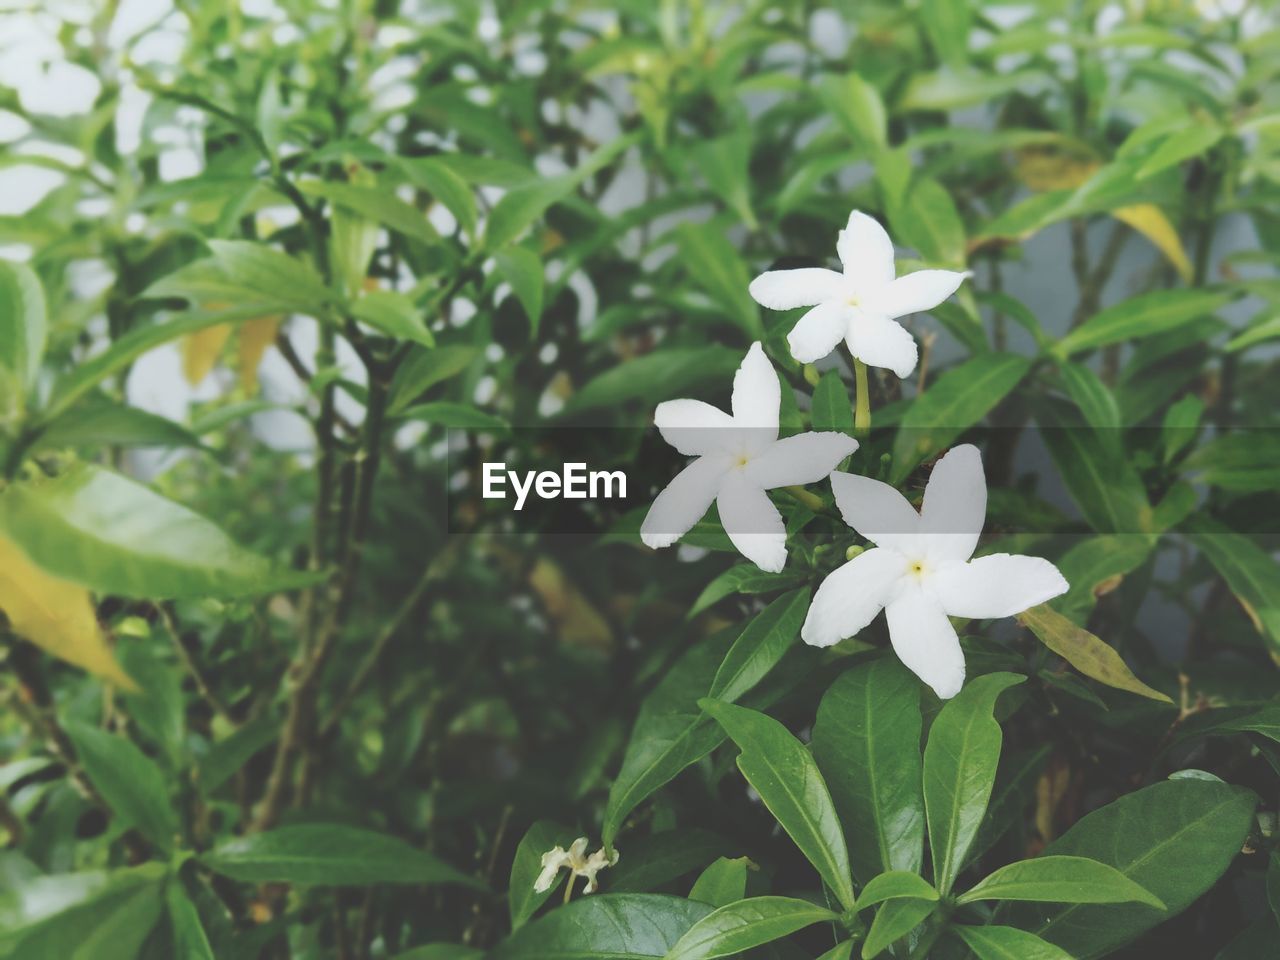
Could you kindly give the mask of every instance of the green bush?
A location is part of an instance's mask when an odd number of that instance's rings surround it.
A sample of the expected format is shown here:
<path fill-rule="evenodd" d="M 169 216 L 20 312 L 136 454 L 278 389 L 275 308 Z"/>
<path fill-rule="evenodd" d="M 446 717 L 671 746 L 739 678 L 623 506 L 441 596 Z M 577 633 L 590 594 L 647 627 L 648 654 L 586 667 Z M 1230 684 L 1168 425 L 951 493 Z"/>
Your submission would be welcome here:
<path fill-rule="evenodd" d="M 14 960 L 776 958 L 1266 958 L 1280 941 L 1280 706 L 1279 427 L 1276 405 L 1280 243 L 1280 35 L 1274 12 L 1250 2 L 879 3 L 471 0 L 210 1 L 0 11 L 0 321 L 0 647 L 7 666 L 0 719 L 0 955 Z M 513 506 L 481 496 L 481 463 L 548 469 L 573 460 L 628 477 L 626 500 Z"/>

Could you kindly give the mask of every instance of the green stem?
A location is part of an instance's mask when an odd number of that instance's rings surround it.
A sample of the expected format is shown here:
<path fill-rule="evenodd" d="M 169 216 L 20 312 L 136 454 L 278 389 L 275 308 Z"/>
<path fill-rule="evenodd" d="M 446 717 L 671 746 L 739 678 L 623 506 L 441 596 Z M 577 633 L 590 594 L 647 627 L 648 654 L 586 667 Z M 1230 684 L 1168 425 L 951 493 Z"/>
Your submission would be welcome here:
<path fill-rule="evenodd" d="M 856 385 L 856 395 L 854 412 L 855 422 L 855 437 L 862 440 L 869 436 L 871 425 L 871 415 L 869 393 L 868 375 L 866 365 L 860 360 L 855 357 L 853 361 Z"/>

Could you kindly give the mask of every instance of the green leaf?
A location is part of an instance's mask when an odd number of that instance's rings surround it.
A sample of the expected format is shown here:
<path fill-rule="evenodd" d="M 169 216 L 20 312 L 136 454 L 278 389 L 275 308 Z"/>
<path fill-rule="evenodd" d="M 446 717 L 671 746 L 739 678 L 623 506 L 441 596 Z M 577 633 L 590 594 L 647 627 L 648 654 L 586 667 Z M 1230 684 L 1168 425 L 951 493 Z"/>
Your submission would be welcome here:
<path fill-rule="evenodd" d="M 1280 337 L 1280 315 L 1272 315 L 1272 311 L 1268 310 L 1257 316 L 1244 331 L 1234 337 L 1227 343 L 1225 348 L 1227 352 L 1234 353 L 1263 342 Z"/>
<path fill-rule="evenodd" d="M 407 952 L 396 954 L 393 960 L 482 960 L 485 954 L 483 950 L 453 943 L 437 943 L 422 946 L 412 949 Z"/>
<path fill-rule="evenodd" d="M 308 886 L 342 886 L 448 884 L 483 889 L 485 884 L 395 837 L 365 829 L 336 824 L 307 824 L 284 827 L 225 841 L 198 859 L 208 869 L 236 880 L 252 883 L 287 883 Z"/>
<path fill-rule="evenodd" d="M 400 198 L 388 188 L 370 185 L 312 180 L 298 182 L 299 190 L 309 196 L 323 198 L 333 205 L 378 223 L 406 237 L 429 245 L 438 242 L 441 238 L 424 213 Z"/>
<path fill-rule="evenodd" d="M 637 141 L 639 132 L 626 135 L 594 151 L 571 173 L 548 179 L 535 179 L 513 188 L 497 202 L 489 216 L 485 231 L 484 248 L 491 251 L 497 250 L 516 239 L 551 206 L 573 193 L 581 183 L 609 164 Z"/>
<path fill-rule="evenodd" d="M 743 563 L 725 570 L 707 585 L 691 607 L 685 619 L 692 619 L 724 598 L 736 593 L 751 595 L 765 593 L 794 586 L 800 578 L 796 573 L 772 573 L 764 571 L 750 563 Z"/>
<path fill-rule="evenodd" d="M 267 714 L 246 723 L 225 738 L 211 745 L 206 754 L 198 760 L 195 782 L 205 795 L 210 795 L 239 771 L 258 753 L 277 739 L 281 726 L 280 719 Z"/>
<path fill-rule="evenodd" d="M 447 401 L 437 401 L 410 406 L 399 415 L 405 419 L 418 420 L 452 429 L 505 431 L 510 428 L 508 423 L 499 417 L 466 404 Z"/>
<path fill-rule="evenodd" d="M 864 881 L 887 871 L 917 872 L 922 866 L 925 816 L 922 792 L 920 685 L 914 676 L 893 657 L 883 657 L 847 670 L 829 687 L 818 708 L 812 736 L 812 752 L 829 785 L 847 839 L 854 873 Z"/>
<path fill-rule="evenodd" d="M 837 369 L 832 369 L 824 373 L 814 390 L 811 409 L 811 421 L 814 431 L 838 431 L 852 435 L 854 431 L 854 420 L 852 403 L 848 390 Z"/>
<path fill-rule="evenodd" d="M 967 46 L 971 20 L 968 0 L 923 0 L 920 18 L 930 42 L 941 61 L 954 69 L 963 69 L 968 57 Z"/>
<path fill-rule="evenodd" d="M 830 794 L 812 756 L 780 723 L 763 713 L 704 697 L 698 704 L 721 725 L 742 751 L 737 761 L 739 768 L 772 813 L 846 909 L 852 908 L 855 900 L 845 839 Z"/>
<path fill-rule="evenodd" d="M 539 820 L 531 826 L 519 843 L 512 864 L 508 892 L 508 904 L 512 931 L 516 930 L 525 924 L 552 895 L 564 878 L 560 874 L 549 890 L 540 893 L 534 890 L 534 884 L 542 869 L 541 860 L 542 856 L 557 846 L 567 849 L 579 834 L 569 828 L 547 820 Z"/>
<path fill-rule="evenodd" d="M 1054 349 L 1056 355 L 1064 358 L 1088 349 L 1169 332 L 1220 308 L 1232 299 L 1231 292 L 1218 289 L 1180 288 L 1154 291 L 1133 297 L 1099 311 L 1061 339 Z"/>
<path fill-rule="evenodd" d="M 1068 394 L 1079 409 L 1086 423 L 1105 436 L 1104 431 L 1118 431 L 1122 425 L 1119 407 L 1111 391 L 1094 372 L 1082 363 L 1063 362 L 1058 366 Z"/>
<path fill-rule="evenodd" d="M 798 589 L 777 598 L 748 624 L 728 651 L 713 680 L 708 696 L 731 702 L 738 700 L 760 682 L 795 642 L 808 609 L 811 591 L 808 587 Z"/>
<path fill-rule="evenodd" d="M 1164 910 L 1164 904 L 1141 886 L 1107 864 L 1083 857 L 1058 855 L 1046 855 L 1038 858 L 1012 863 L 998 869 L 957 898 L 957 903 L 963 904 L 981 900 L 1008 900 L 1067 903 L 1142 903 Z"/>
<path fill-rule="evenodd" d="M 901 204 L 890 204 L 886 210 L 897 235 L 905 244 L 915 248 L 926 260 L 960 269 L 966 263 L 966 236 L 964 226 L 950 193 L 936 180 L 924 177 L 909 187 Z"/>
<path fill-rule="evenodd" d="M 0 259 L 0 420 L 9 412 L 20 410 L 24 393 L 33 384 L 43 358 L 47 334 L 47 308 L 43 288 L 37 275 L 25 264 Z"/>
<path fill-rule="evenodd" d="M 718 345 L 700 347 L 678 347 L 664 348 L 607 369 L 586 384 L 566 401 L 565 411 L 571 413 L 618 405 L 627 401 L 642 400 L 654 402 L 669 399 L 698 384 L 707 383 L 722 384 L 731 379 L 742 359 L 742 351 Z"/>
<path fill-rule="evenodd" d="M 477 349 L 467 346 L 451 345 L 428 349 L 415 349 L 395 373 L 391 384 L 388 403 L 388 415 L 395 416 L 401 414 L 432 386 L 458 375 L 477 358 Z"/>
<path fill-rule="evenodd" d="M 883 149 L 888 146 L 887 115 L 885 106 L 878 90 L 856 73 L 824 76 L 818 85 L 818 92 L 826 109 L 846 131 L 857 146 L 865 146 L 874 151 Z"/>
<path fill-rule="evenodd" d="M 1217 126 L 1196 124 L 1173 134 L 1165 139 L 1150 156 L 1145 159 L 1135 175 L 1140 181 L 1193 157 L 1202 155 L 1218 143 L 1224 135 L 1223 129 Z"/>
<path fill-rule="evenodd" d="M 609 892 L 620 893 L 649 892 L 705 866 L 718 857 L 730 851 L 731 847 L 725 838 L 711 831 L 697 828 L 663 829 L 646 837 L 641 848 L 632 851 L 604 876 Z"/>
<path fill-rule="evenodd" d="M 213 951 L 194 905 L 184 892 L 180 883 L 175 877 L 166 884 L 165 897 L 168 915 L 173 937 L 174 956 L 189 960 L 216 960 Z"/>
<path fill-rule="evenodd" d="M 1050 601 L 1050 606 L 1077 624 L 1083 624 L 1095 606 L 1099 595 L 1116 588 L 1124 576 L 1143 565 L 1151 554 L 1154 544 L 1148 536 L 1119 534 L 1090 537 L 1080 540 L 1056 561 L 1056 565 L 1071 587 L 1067 593 Z"/>
<path fill-rule="evenodd" d="M 1223 577 L 1269 645 L 1272 657 L 1280 663 L 1280 567 L 1271 555 L 1246 534 L 1233 532 L 1204 515 L 1191 518 L 1185 525 L 1194 545 L 1206 556 Z"/>
<path fill-rule="evenodd" d="M 1268 902 L 1277 922 L 1280 923 L 1280 850 L 1273 849 L 1268 864 L 1266 879 L 1266 890 Z"/>
<path fill-rule="evenodd" d="M 1280 488 L 1280 438 L 1271 430 L 1247 430 L 1221 435 L 1194 450 L 1182 465 L 1187 472 L 1198 474 L 1201 482 L 1221 489 L 1238 493 L 1251 493 L 1268 491 Z"/>
<path fill-rule="evenodd" d="M 858 897 L 855 909 L 860 910 L 872 905 L 894 899 L 905 898 L 936 901 L 940 898 L 937 892 L 924 878 L 913 872 L 898 870 L 892 870 L 873 877 L 865 886 L 862 892 Z"/>
<path fill-rule="evenodd" d="M 955 926 L 949 929 L 981 960 L 1073 960 L 1072 956 L 1056 946 L 1047 942 L 1032 934 L 1014 927 L 989 925 L 985 926 Z"/>
<path fill-rule="evenodd" d="M 128 739 L 85 724 L 69 722 L 65 727 L 75 747 L 78 758 L 88 777 L 123 827 L 136 829 L 164 853 L 172 852 L 179 827 L 177 816 L 169 800 L 169 788 L 159 768 Z"/>
<path fill-rule="evenodd" d="M 919 463 L 946 448 L 967 429 L 977 423 L 1017 386 L 1031 368 L 1032 360 L 1008 353 L 982 354 L 946 371 L 906 409 L 894 440 L 891 482 L 898 486 Z"/>
<path fill-rule="evenodd" d="M 411 299 L 401 293 L 390 291 L 372 291 L 350 302 L 349 311 L 353 317 L 396 339 L 411 341 L 428 348 L 435 347 L 435 337 L 427 327 L 422 312 Z"/>
<path fill-rule="evenodd" d="M 283 312 L 297 312 L 319 317 L 324 315 L 332 295 L 312 268 L 288 254 L 262 243 L 242 240 L 207 240 L 212 256 L 189 264 L 155 282 L 140 296 L 145 299 L 177 298 L 186 300 L 195 306 L 213 310 L 214 304 L 224 304 L 233 309 L 255 307 L 258 316 Z"/>
<path fill-rule="evenodd" d="M 709 189 L 733 211 L 749 229 L 755 230 L 758 226 L 751 204 L 749 166 L 752 145 L 750 127 L 743 126 L 731 133 L 717 138 L 696 140 L 690 148 L 691 154 Z"/>
<path fill-rule="evenodd" d="M 752 340 L 763 339 L 764 333 L 759 308 L 748 292 L 751 277 L 746 264 L 737 248 L 731 243 L 722 226 L 714 222 L 681 224 L 676 230 L 680 261 L 693 284 L 706 292 L 716 306 Z"/>
<path fill-rule="evenodd" d="M 650 894 L 606 894 L 584 897 L 554 911 L 522 928 L 488 954 L 489 960 L 644 960 L 663 957 L 694 924 L 711 911 L 705 904 L 670 896 Z"/>
<path fill-rule="evenodd" d="M 878 956 L 892 944 L 912 931 L 934 912 L 936 905 L 934 900 L 923 900 L 912 898 L 896 898 L 884 902 L 877 911 L 862 947 L 861 956 L 865 960 Z"/>
<path fill-rule="evenodd" d="M 989 73 L 972 70 L 956 71 L 944 70 L 927 73 L 913 73 L 898 102 L 900 110 L 950 111 L 978 104 L 987 104 L 1007 94 L 1022 90 L 1036 83 L 1041 75 L 1036 71 Z"/>
<path fill-rule="evenodd" d="M 277 568 L 266 559 L 236 544 L 217 526 L 192 511 L 123 476 L 93 465 L 79 464 L 58 477 L 39 483 L 14 484 L 0 496 L 0 529 L 45 571 L 102 593 L 144 598 L 251 596 L 293 589 L 316 581 L 316 575 Z"/>
<path fill-rule="evenodd" d="M 1252 826 L 1257 797 L 1245 789 L 1204 780 L 1182 779 L 1158 783 L 1124 796 L 1082 818 L 1044 851 L 1046 855 L 1084 856 L 1111 865 L 1167 905 L 1167 912 L 1142 905 L 1038 905 L 1017 914 L 1017 922 L 1081 960 L 1103 956 L 1159 923 L 1176 916 L 1212 886 L 1233 862 Z"/>
<path fill-rule="evenodd" d="M 475 197 L 467 182 L 437 157 L 398 158 L 400 168 L 408 179 L 416 186 L 430 193 L 448 209 L 468 236 L 474 237 L 476 233 L 477 218 Z"/>
<path fill-rule="evenodd" d="M 923 768 L 925 808 L 937 890 L 944 895 L 948 894 L 980 826 L 993 788 L 1002 742 L 1002 732 L 993 715 L 996 700 L 1003 691 L 1025 680 L 1023 676 L 1010 673 L 993 673 L 970 680 L 955 698 L 945 703 L 932 725 L 924 753 Z"/>
<path fill-rule="evenodd" d="M 512 246 L 496 253 L 495 259 L 499 273 L 510 285 L 530 321 L 532 337 L 537 338 L 543 308 L 544 290 L 544 273 L 541 258 L 534 252 L 524 247 Z"/>
<path fill-rule="evenodd" d="M 67 447 L 93 447 L 96 451 L 108 446 L 135 447 L 190 447 L 200 449 L 204 447 L 202 441 L 190 431 L 179 424 L 136 407 L 125 406 L 103 398 L 69 409 L 42 431 L 30 448 L 30 452 Z"/>
<path fill-rule="evenodd" d="M 1167 695 L 1145 684 L 1134 675 L 1117 652 L 1092 633 L 1078 626 L 1046 604 L 1041 604 L 1018 615 L 1018 621 L 1031 629 L 1044 645 L 1067 661 L 1081 673 L 1109 686 L 1169 704 L 1174 703 Z"/>
<path fill-rule="evenodd" d="M 735 956 L 754 947 L 780 939 L 815 923 L 835 921 L 839 917 L 836 913 L 803 900 L 777 896 L 764 896 L 739 901 L 720 907 L 693 925 L 666 955 L 666 960 L 707 960 Z"/>
<path fill-rule="evenodd" d="M 721 907 L 741 899 L 745 896 L 749 859 L 745 857 L 733 858 L 720 857 L 703 871 L 693 885 L 689 893 L 689 899 L 707 904 L 713 907 Z"/>

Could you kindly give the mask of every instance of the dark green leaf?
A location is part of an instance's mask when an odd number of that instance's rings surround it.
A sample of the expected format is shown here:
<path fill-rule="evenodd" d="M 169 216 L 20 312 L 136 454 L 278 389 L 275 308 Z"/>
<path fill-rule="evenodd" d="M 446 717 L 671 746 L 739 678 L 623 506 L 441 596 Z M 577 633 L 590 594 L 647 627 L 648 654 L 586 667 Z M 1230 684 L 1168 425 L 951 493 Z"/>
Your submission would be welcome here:
<path fill-rule="evenodd" d="M 169 789 L 161 770 L 130 741 L 122 736 L 80 723 L 67 723 L 66 729 L 76 749 L 77 756 L 89 778 L 124 828 L 135 828 L 164 853 L 173 851 L 178 828 L 177 816 L 169 800 Z"/>
<path fill-rule="evenodd" d="M 938 893 L 924 878 L 913 872 L 900 870 L 893 870 L 875 876 L 865 886 L 857 900 L 856 909 L 861 910 L 872 905 L 894 899 L 907 898 L 935 901 L 939 899 Z"/>
<path fill-rule="evenodd" d="M 541 872 L 541 857 L 557 846 L 567 849 L 577 837 L 577 833 L 571 829 L 550 821 L 540 820 L 531 826 L 519 843 L 512 864 L 508 893 L 508 904 L 512 931 L 522 927 L 552 895 L 564 878 L 560 875 L 550 889 L 540 893 L 534 890 L 534 884 Z"/>
<path fill-rule="evenodd" d="M 760 594 L 794 586 L 799 578 L 795 573 L 767 573 L 749 562 L 729 568 L 721 573 L 705 587 L 690 609 L 686 619 L 692 619 L 724 598 L 734 594 Z"/>
<path fill-rule="evenodd" d="M 884 902 L 877 910 L 861 951 L 862 960 L 869 960 L 880 955 L 892 944 L 912 931 L 934 912 L 936 901 L 910 898 L 896 898 Z"/>
<path fill-rule="evenodd" d="M 709 294 L 714 305 L 721 310 L 752 340 L 763 338 L 760 309 L 747 292 L 751 278 L 742 256 L 726 236 L 722 226 L 714 222 L 697 224 L 684 223 L 676 231 L 681 261 L 692 282 Z"/>
<path fill-rule="evenodd" d="M 979 900 L 1008 900 L 1067 903 L 1141 903 L 1163 909 L 1163 903 L 1141 886 L 1108 864 L 1078 856 L 1046 855 L 1039 858 L 1012 863 L 998 869 L 957 898 L 957 903 L 967 903 Z"/>
<path fill-rule="evenodd" d="M 194 904 L 189 900 L 177 879 L 173 877 L 166 886 L 165 897 L 170 925 L 172 930 L 175 955 L 183 960 L 216 960 Z"/>
<path fill-rule="evenodd" d="M 722 383 L 731 379 L 742 360 L 742 352 L 721 346 L 665 348 L 608 369 L 586 384 L 566 402 L 565 411 L 575 413 L 637 400 L 655 403 L 680 396 L 683 391 L 702 383 Z"/>
<path fill-rule="evenodd" d="M 606 894 L 584 897 L 552 912 L 521 929 L 489 953 L 489 960 L 644 960 L 664 957 L 691 926 L 710 912 L 710 907 L 693 901 L 656 894 Z"/>
<path fill-rule="evenodd" d="M 1185 524 L 1196 547 L 1203 552 L 1226 581 L 1232 592 L 1245 608 L 1260 633 L 1264 636 L 1274 658 L 1280 658 L 1280 567 L 1272 556 L 1246 534 L 1232 532 L 1206 516 L 1197 516 Z"/>
<path fill-rule="evenodd" d="M 396 372 L 391 385 L 387 412 L 393 416 L 402 413 L 432 386 L 457 375 L 467 368 L 477 356 L 475 348 L 455 345 L 428 349 L 416 349 Z"/>
<path fill-rule="evenodd" d="M 466 181 L 451 169 L 447 164 L 437 157 L 416 157 L 412 158 L 399 158 L 399 166 L 414 185 L 430 193 L 448 209 L 468 236 L 475 237 L 477 220 L 475 197 Z"/>
<path fill-rule="evenodd" d="M 497 253 L 495 259 L 499 273 L 510 285 L 530 321 L 532 336 L 537 337 L 543 308 L 544 290 L 544 276 L 542 260 L 536 253 L 524 247 L 512 246 Z"/>
<path fill-rule="evenodd" d="M 780 939 L 815 923 L 837 920 L 838 914 L 803 900 L 774 896 L 764 896 L 738 901 L 719 908 L 697 922 L 681 938 L 666 956 L 666 960 L 707 960 L 735 956 L 754 947 Z"/>
<path fill-rule="evenodd" d="M 811 592 L 809 588 L 801 588 L 777 598 L 748 624 L 728 651 L 713 680 L 708 696 L 733 703 L 757 685 L 796 641 L 808 608 Z"/>
<path fill-rule="evenodd" d="M 854 431 L 854 421 L 852 401 L 848 390 L 837 369 L 832 369 L 824 373 L 814 390 L 811 411 L 811 421 L 814 431 L 839 431 L 852 435 Z"/>
<path fill-rule="evenodd" d="M 118 404 L 105 398 L 76 406 L 53 421 L 32 444 L 31 452 L 62 447 L 101 446 L 142 447 L 203 447 L 201 440 L 180 424 L 138 408 Z"/>
<path fill-rule="evenodd" d="M 695 882 L 689 893 L 689 899 L 705 903 L 713 907 L 720 907 L 742 899 L 745 895 L 747 879 L 747 872 L 750 862 L 746 856 L 732 859 L 720 857 L 705 869 Z"/>
<path fill-rule="evenodd" d="M 1056 345 L 1054 353 L 1062 358 L 1084 350 L 1168 332 L 1220 308 L 1232 299 L 1231 292 L 1214 289 L 1169 289 L 1142 294 L 1101 310 L 1069 333 Z"/>
<path fill-rule="evenodd" d="M 440 425 L 450 429 L 504 431 L 509 429 L 509 424 L 499 417 L 466 404 L 447 401 L 437 401 L 410 406 L 399 415 L 405 419 Z"/>
<path fill-rule="evenodd" d="M 603 877 L 609 892 L 623 893 L 649 892 L 706 865 L 718 857 L 731 851 L 732 847 L 724 837 L 710 831 L 697 828 L 678 828 L 652 833 L 643 840 L 641 846 L 624 858 Z"/>
<path fill-rule="evenodd" d="M 990 925 L 986 926 L 956 926 L 951 928 L 952 932 L 968 946 L 980 960 L 1074 960 L 1071 956 L 1060 948 L 1043 940 L 1031 933 L 1012 927 Z"/>
<path fill-rule="evenodd" d="M 299 182 L 298 187 L 304 194 L 325 199 L 335 206 L 381 224 L 391 230 L 423 243 L 432 244 L 440 240 L 439 234 L 428 220 L 426 214 L 400 198 L 388 188 L 351 183 L 333 182 L 311 180 Z"/>

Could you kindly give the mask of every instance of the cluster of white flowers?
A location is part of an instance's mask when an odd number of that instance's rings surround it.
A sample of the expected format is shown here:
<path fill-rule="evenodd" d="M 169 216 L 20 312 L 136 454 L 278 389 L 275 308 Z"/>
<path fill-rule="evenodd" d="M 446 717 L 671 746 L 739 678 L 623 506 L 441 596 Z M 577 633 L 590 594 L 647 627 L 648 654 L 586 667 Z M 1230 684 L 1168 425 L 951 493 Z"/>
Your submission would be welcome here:
<path fill-rule="evenodd" d="M 664 439 L 682 454 L 696 458 L 657 496 L 640 529 L 644 543 L 653 548 L 669 546 L 692 528 L 715 501 L 722 525 L 736 548 L 764 571 L 781 572 L 787 559 L 785 526 L 765 490 L 818 482 L 829 476 L 838 507 L 846 523 L 875 545 L 835 570 L 817 589 L 801 635 L 812 646 L 829 646 L 859 632 L 884 608 L 893 648 L 901 660 L 943 699 L 953 697 L 962 687 L 966 669 L 958 637 L 947 617 L 994 618 L 1011 616 L 1065 592 L 1069 586 L 1056 567 L 1043 558 L 999 554 L 971 559 L 985 521 L 986 483 L 978 450 L 970 444 L 955 448 L 936 463 L 919 512 L 891 485 L 834 469 L 859 446 L 843 433 L 814 432 L 778 439 L 781 384 L 760 343 L 754 343 L 734 378 L 730 415 L 701 401 L 685 399 L 661 403 L 654 419 Z M 750 294 L 768 309 L 810 308 L 787 337 L 794 358 L 807 363 L 823 358 L 843 339 L 855 359 L 905 377 L 916 367 L 917 349 L 913 338 L 894 318 L 932 308 L 954 293 L 968 273 L 926 269 L 896 279 L 892 241 L 875 219 L 854 210 L 836 245 L 844 273 L 818 268 L 766 272 L 751 283 Z"/>

